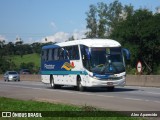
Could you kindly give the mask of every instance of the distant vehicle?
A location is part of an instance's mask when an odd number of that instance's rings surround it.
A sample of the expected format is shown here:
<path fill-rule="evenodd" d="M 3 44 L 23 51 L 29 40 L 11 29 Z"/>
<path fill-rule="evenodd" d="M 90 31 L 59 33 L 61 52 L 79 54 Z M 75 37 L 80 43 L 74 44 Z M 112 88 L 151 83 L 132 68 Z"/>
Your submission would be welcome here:
<path fill-rule="evenodd" d="M 30 73 L 29 69 L 21 69 L 20 72 L 20 74 L 30 74 Z"/>
<path fill-rule="evenodd" d="M 15 71 L 7 71 L 4 75 L 4 81 L 20 81 L 20 78 L 19 74 Z"/>

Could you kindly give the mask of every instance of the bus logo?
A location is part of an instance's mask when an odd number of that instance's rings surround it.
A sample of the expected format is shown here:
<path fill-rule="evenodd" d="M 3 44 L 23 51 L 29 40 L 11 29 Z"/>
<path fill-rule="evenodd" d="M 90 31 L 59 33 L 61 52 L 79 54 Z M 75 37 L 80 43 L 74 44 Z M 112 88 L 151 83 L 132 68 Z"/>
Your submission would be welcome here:
<path fill-rule="evenodd" d="M 65 62 L 61 68 L 63 68 L 69 71 L 70 70 L 74 68 L 75 68 L 73 61 L 72 63 Z"/>

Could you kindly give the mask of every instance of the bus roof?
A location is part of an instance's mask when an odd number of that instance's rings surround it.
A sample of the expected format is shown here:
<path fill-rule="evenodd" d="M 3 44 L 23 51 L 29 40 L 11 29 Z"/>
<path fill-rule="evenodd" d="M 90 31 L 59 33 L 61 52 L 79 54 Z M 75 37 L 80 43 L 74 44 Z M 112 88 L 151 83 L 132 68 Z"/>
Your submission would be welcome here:
<path fill-rule="evenodd" d="M 80 39 L 82 40 L 78 40 L 63 42 L 54 44 L 43 46 L 42 49 L 56 48 L 61 47 L 70 46 L 77 45 L 81 44 L 79 45 L 84 45 L 90 47 L 119 47 L 121 46 L 120 43 L 114 40 L 108 39 Z"/>

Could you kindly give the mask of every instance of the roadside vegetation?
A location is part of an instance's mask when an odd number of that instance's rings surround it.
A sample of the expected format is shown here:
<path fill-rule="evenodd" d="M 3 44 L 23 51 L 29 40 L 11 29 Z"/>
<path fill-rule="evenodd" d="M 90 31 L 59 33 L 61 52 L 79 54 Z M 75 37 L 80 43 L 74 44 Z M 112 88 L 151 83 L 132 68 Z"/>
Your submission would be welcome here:
<path fill-rule="evenodd" d="M 59 113 L 58 118 L 56 115 L 53 117 L 45 117 L 39 118 L 38 119 L 42 120 L 44 119 L 47 120 L 54 120 L 52 119 L 60 120 L 64 120 L 62 119 L 69 120 L 75 120 L 73 119 L 79 120 L 83 119 L 84 120 L 121 120 L 142 120 L 141 118 L 127 117 L 126 116 L 115 112 L 111 112 L 107 113 L 107 115 L 103 116 L 103 113 L 102 116 L 96 117 L 95 113 L 101 110 L 98 109 L 90 106 L 77 106 L 61 104 L 49 103 L 45 102 L 31 101 L 33 100 L 27 101 L 12 99 L 8 98 L 0 97 L 0 111 L 22 112 L 28 111 L 33 112 L 31 111 L 38 112 L 45 112 L 44 116 L 45 115 L 47 116 L 53 115 L 49 113 L 56 112 L 58 115 Z M 7 120 L 28 119 L 37 119 L 38 118 L 22 118 L 14 117 L 16 118 L 0 118 L 2 120 Z M 64 115 L 62 116 L 66 115 L 67 116 L 67 112 L 68 110 L 68 117 L 59 117 L 59 116 Z M 81 113 L 82 117 L 79 117 L 79 113 L 80 115 Z M 89 117 L 86 117 L 86 115 L 89 115 Z M 72 114 L 71 117 L 69 114 Z M 99 115 L 98 112 L 97 115 Z M 47 113 L 48 110 L 48 115 Z M 76 113 L 74 114 L 71 113 Z M 77 116 L 78 114 L 78 117 L 75 116 Z M 107 112 L 106 110 L 105 112 Z M 108 117 L 106 116 L 108 115 Z"/>
<path fill-rule="evenodd" d="M 19 71 L 21 69 L 28 69 L 32 72 L 30 73 L 38 73 L 40 68 L 40 60 L 41 48 L 43 45 L 52 44 L 50 43 L 37 43 L 27 44 L 23 44 L 23 41 L 18 41 L 15 43 L 9 42 L 7 45 L 4 40 L 2 41 L 0 41 L 0 74 L 2 74 L 7 70 L 14 70 Z"/>
<path fill-rule="evenodd" d="M 18 72 L 20 68 L 23 69 L 21 68 L 25 68 L 29 69 L 30 72 L 34 74 L 37 74 L 39 72 L 40 66 L 40 54 L 36 53 L 31 53 L 33 54 L 27 54 L 22 56 L 24 57 L 20 57 L 19 55 L 8 56 L 11 61 L 13 62 L 16 67 L 16 68 Z"/>

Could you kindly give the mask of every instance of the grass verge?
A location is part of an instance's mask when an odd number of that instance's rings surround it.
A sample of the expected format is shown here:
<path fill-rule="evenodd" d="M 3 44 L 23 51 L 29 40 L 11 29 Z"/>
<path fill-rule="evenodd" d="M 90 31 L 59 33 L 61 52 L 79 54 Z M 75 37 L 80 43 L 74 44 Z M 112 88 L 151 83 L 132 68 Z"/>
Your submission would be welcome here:
<path fill-rule="evenodd" d="M 20 114 L 21 112 L 25 113 L 30 111 L 33 112 L 39 112 L 49 117 L 47 117 L 38 118 L 39 119 L 42 120 L 65 120 L 82 120 L 80 119 L 87 120 L 142 120 L 139 118 L 133 118 L 127 117 L 123 115 L 118 113 L 112 112 L 107 113 L 108 112 L 106 111 L 102 111 L 106 113 L 108 116 L 99 116 L 99 115 L 103 113 L 101 111 L 96 108 L 90 106 L 86 106 L 86 105 L 81 107 L 70 105 L 58 104 L 43 102 L 31 101 L 33 100 L 27 101 L 12 99 L 8 98 L 0 97 L 0 110 L 1 112 L 5 111 L 18 112 L 18 110 Z M 0 117 L 0 120 L 20 120 L 37 119 L 37 118 L 22 118 L 17 117 L 9 118 L 4 118 Z M 99 117 L 98 117 L 94 114 L 97 114 Z M 59 116 L 62 115 L 63 117 L 61 117 Z M 65 114 L 67 117 L 64 117 Z M 52 117 L 49 116 L 54 116 Z M 78 118 L 77 116 L 78 114 Z M 53 115 L 54 114 L 56 115 Z M 87 116 L 88 115 L 90 116 Z"/>

